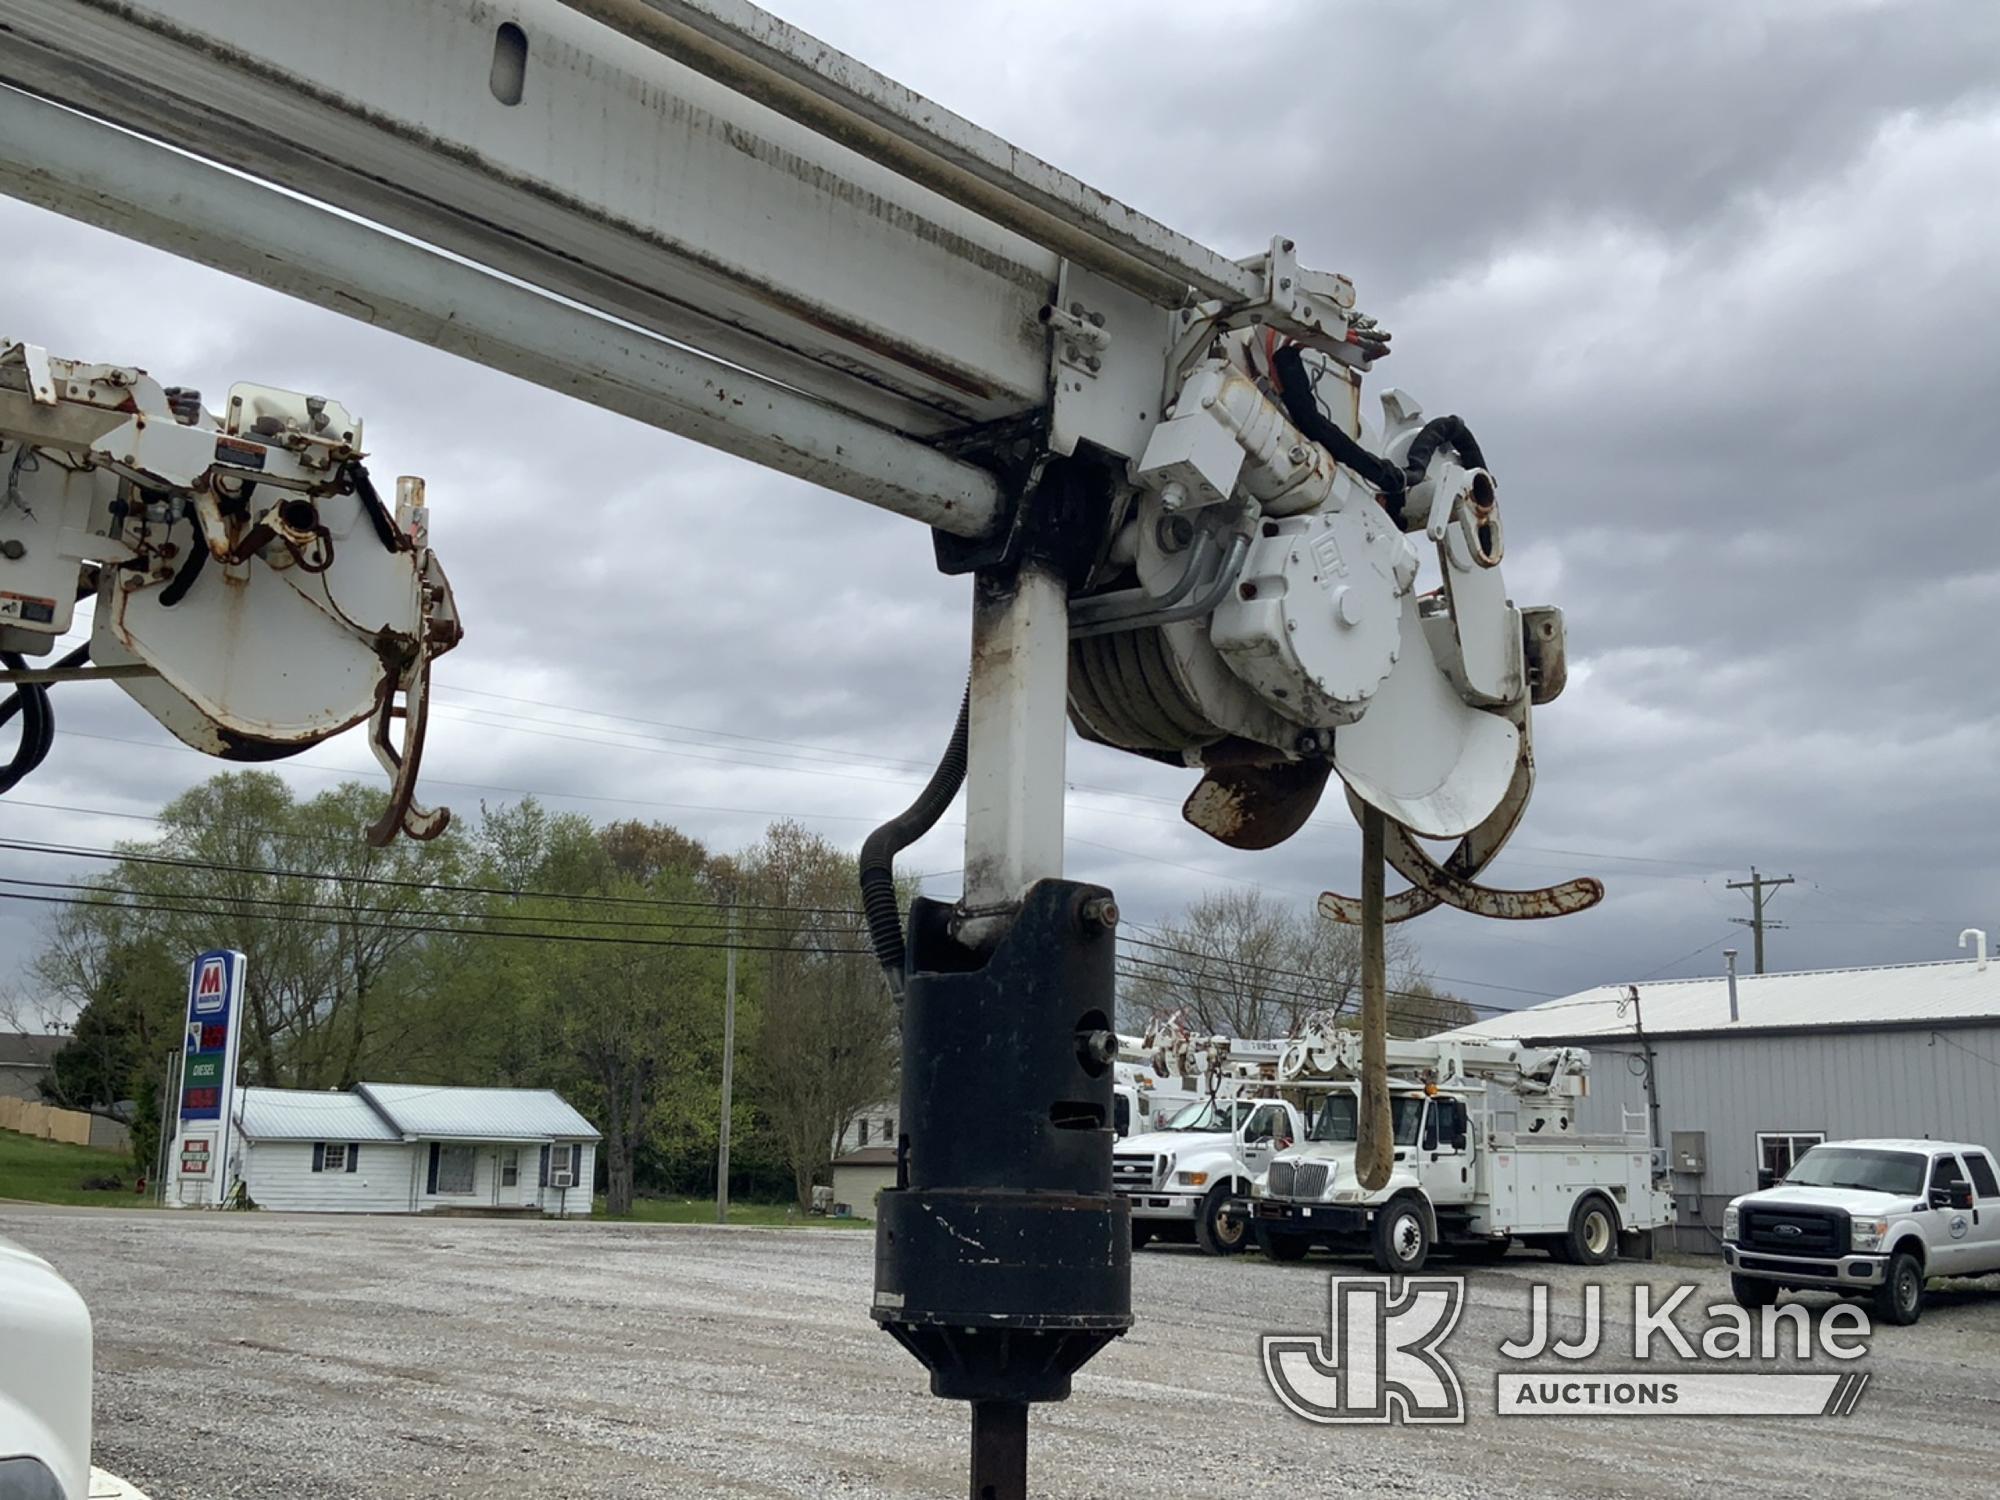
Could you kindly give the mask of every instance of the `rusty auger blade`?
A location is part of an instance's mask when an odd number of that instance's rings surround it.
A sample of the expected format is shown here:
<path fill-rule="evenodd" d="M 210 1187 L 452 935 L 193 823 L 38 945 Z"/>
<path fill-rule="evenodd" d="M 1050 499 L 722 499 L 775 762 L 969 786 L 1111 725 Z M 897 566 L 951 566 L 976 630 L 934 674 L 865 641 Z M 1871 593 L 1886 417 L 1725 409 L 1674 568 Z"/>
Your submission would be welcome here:
<path fill-rule="evenodd" d="M 1442 903 L 1484 917 L 1505 920 L 1531 920 L 1575 914 L 1598 904 L 1605 894 L 1602 883 L 1591 877 L 1581 877 L 1546 887 L 1522 890 L 1502 889 L 1483 885 L 1436 862 L 1403 825 L 1389 822 L 1383 847 L 1387 861 L 1412 885 L 1384 902 L 1386 921 L 1407 920 Z M 1357 926 L 1363 922 L 1362 902 L 1328 891 L 1318 901 L 1322 917 Z M 1469 836 L 1450 859 L 1457 865 L 1471 841 Z M 1488 861 L 1480 859 L 1473 872 Z"/>

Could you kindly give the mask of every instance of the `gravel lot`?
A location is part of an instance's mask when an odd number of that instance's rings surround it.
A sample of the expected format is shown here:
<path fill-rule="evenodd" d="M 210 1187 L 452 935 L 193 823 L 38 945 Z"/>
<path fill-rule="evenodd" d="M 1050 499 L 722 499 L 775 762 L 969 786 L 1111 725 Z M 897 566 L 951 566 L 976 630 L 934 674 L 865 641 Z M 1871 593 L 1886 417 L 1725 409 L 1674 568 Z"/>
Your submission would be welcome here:
<path fill-rule="evenodd" d="M 767 1496 L 944 1497 L 964 1494 L 965 1409 L 929 1398 L 918 1368 L 867 1321 L 871 1242 L 866 1233 L 544 1223 L 142 1213 L 0 1206 L 0 1230 L 50 1258 L 89 1299 L 98 1328 L 97 1461 L 166 1500 L 240 1496 Z M 1035 1411 L 1034 1493 L 1068 1500 L 1363 1493 L 1468 1497 L 1893 1494 L 1906 1497 L 1994 1493 L 2000 1455 L 2000 1292 L 1978 1285 L 1943 1289 L 1916 1328 L 1880 1330 L 1865 1365 L 1874 1379 L 1858 1412 L 1844 1419 L 1501 1419 L 1492 1414 L 1498 1343 L 1525 1330 L 1529 1284 L 1547 1279 L 1572 1322 L 1584 1273 L 1526 1254 L 1471 1272 L 1469 1309 L 1448 1347 L 1464 1380 L 1472 1413 L 1468 1428 L 1322 1428 L 1287 1415 L 1264 1386 L 1257 1351 L 1260 1332 L 1324 1330 L 1328 1262 L 1214 1261 L 1171 1247 L 1137 1257 L 1138 1328 L 1085 1369 L 1072 1402 Z M 1610 1367 L 1630 1368 L 1630 1280 L 1701 1283 L 1700 1305 L 1722 1297 L 1723 1279 L 1714 1269 L 1653 1266 L 1604 1271 Z"/>

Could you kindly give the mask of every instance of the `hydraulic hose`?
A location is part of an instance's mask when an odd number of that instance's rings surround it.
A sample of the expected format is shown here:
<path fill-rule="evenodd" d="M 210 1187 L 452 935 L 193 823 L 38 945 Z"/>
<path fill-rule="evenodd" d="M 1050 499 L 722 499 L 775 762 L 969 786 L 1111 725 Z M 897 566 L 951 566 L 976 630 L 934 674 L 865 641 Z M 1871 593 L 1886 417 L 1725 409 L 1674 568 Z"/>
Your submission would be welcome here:
<path fill-rule="evenodd" d="M 0 727 L 20 714 L 22 723 L 19 745 L 10 762 L 0 769 L 0 795 L 4 795 L 41 765 L 52 747 L 54 732 L 54 714 L 45 683 L 16 683 L 12 694 L 0 706 Z M 56 669 L 67 669 L 81 665 L 89 659 L 90 643 L 84 642 L 53 663 Z M 0 652 L 0 662 L 13 671 L 27 670 L 27 664 L 19 654 Z"/>
<path fill-rule="evenodd" d="M 1327 450 L 1336 461 L 1353 472 L 1378 491 L 1382 505 L 1399 528 L 1403 523 L 1403 507 L 1407 482 L 1404 472 L 1382 457 L 1368 450 L 1320 411 L 1314 399 L 1311 381 L 1305 370 L 1300 349 L 1295 345 L 1284 345 L 1272 355 L 1272 366 L 1280 381 L 1279 397 L 1290 420 L 1304 435 Z"/>
<path fill-rule="evenodd" d="M 1414 484 L 1422 480 L 1432 458 L 1440 447 L 1449 446 L 1455 451 L 1462 465 L 1470 470 L 1487 468 L 1481 449 L 1469 427 L 1456 414 L 1430 419 L 1419 432 L 1407 453 L 1404 472 L 1408 484 Z"/>
<path fill-rule="evenodd" d="M 896 855 L 931 829 L 943 815 L 963 783 L 967 769 L 970 688 L 968 684 L 950 740 L 930 780 L 907 809 L 873 831 L 863 843 L 859 858 L 859 880 L 871 945 L 893 996 L 900 1002 L 904 991 L 905 945 L 892 865 Z"/>

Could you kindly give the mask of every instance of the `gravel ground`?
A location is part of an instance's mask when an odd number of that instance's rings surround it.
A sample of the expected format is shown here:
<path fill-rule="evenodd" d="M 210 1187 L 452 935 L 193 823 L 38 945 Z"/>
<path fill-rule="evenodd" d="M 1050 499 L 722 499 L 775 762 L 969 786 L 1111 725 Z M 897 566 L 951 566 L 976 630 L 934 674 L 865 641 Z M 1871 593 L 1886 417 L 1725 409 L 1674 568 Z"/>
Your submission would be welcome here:
<path fill-rule="evenodd" d="M 87 1297 L 98 1323 L 97 1461 L 165 1500 L 225 1497 L 961 1496 L 967 1412 L 927 1396 L 919 1369 L 867 1320 L 871 1238 L 821 1231 L 0 1208 L 0 1231 L 48 1257 Z M 1085 1369 L 1071 1403 L 1035 1409 L 1032 1487 L 1037 1496 L 1106 1500 L 1355 1494 L 1471 1497 L 1893 1494 L 1910 1497 L 1995 1493 L 2000 1444 L 2000 1291 L 1966 1284 L 1938 1291 L 1919 1326 L 1879 1330 L 1864 1366 L 1874 1378 L 1857 1413 L 1843 1419 L 1500 1419 L 1492 1412 L 1499 1343 L 1524 1331 L 1530 1284 L 1548 1280 L 1555 1308 L 1575 1310 L 1585 1273 L 1525 1254 L 1470 1271 L 1468 1310 L 1448 1346 L 1466 1384 L 1471 1422 L 1462 1428 L 1325 1428 L 1288 1416 L 1262 1381 L 1258 1334 L 1325 1328 L 1328 1260 L 1285 1266 L 1154 1248 L 1136 1259 L 1137 1328 Z M 1698 1305 L 1721 1299 L 1725 1280 L 1714 1268 L 1650 1265 L 1588 1273 L 1604 1284 L 1608 1347 L 1629 1356 L 1630 1282 L 1699 1283 Z"/>

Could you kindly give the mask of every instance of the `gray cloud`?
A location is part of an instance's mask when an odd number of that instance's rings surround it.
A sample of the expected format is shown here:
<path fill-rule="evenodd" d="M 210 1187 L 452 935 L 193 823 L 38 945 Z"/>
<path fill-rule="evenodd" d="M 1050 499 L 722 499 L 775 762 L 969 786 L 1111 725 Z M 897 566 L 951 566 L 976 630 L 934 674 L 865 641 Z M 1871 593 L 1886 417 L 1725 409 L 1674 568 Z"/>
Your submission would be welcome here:
<path fill-rule="evenodd" d="M 1523 884 L 1594 872 L 1612 889 L 1597 912 L 1518 930 L 1438 913 L 1417 933 L 1429 963 L 1470 997 L 1497 1004 L 1649 973 L 1711 972 L 1746 903 L 1723 887 L 1751 864 L 1801 877 L 1780 899 L 1774 962 L 1794 967 L 1944 957 L 1961 925 L 2000 925 L 2000 880 L 1982 844 L 1998 813 L 2000 578 L 1990 444 L 2000 232 L 2000 11 L 1956 4 L 1075 7 L 800 4 L 779 12 L 1069 170 L 1236 254 L 1291 233 L 1308 263 L 1347 269 L 1399 343 L 1376 377 L 1473 421 L 1501 477 L 1517 595 L 1568 610 L 1572 687 L 1538 719 L 1542 787 L 1500 878 Z M 598 816 L 662 816 L 727 846 L 787 812 L 848 841 L 902 801 L 946 731 L 964 673 L 966 584 L 934 574 L 927 537 L 908 523 L 47 215 L 0 203 L 11 258 L 0 326 L 69 354 L 134 361 L 216 395 L 234 378 L 323 389 L 363 413 L 379 469 L 425 473 L 470 637 L 442 669 L 432 792 L 466 810 L 525 788 Z M 1254 881 L 1291 900 L 1354 885 L 1355 836 L 1337 807 L 1284 849 L 1249 857 L 1206 843 L 1177 818 L 1190 777 L 1072 742 L 1071 869 L 1111 884 L 1140 919 L 1160 917 L 1209 884 Z M 28 800 L 141 814 L 211 770 L 108 688 L 63 702 L 58 756 L 0 812 L 0 830 L 100 844 L 147 824 L 24 806 Z M 286 771 L 308 792 L 369 764 L 361 745 L 336 742 Z M 22 907 L 0 909 L 0 973 L 16 969 L 34 940 Z M 961 863 L 949 825 L 911 852 L 911 868 L 950 873 Z"/>

